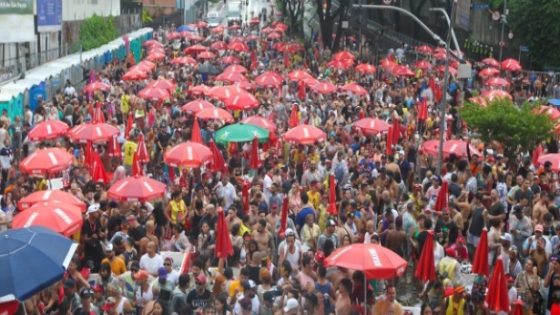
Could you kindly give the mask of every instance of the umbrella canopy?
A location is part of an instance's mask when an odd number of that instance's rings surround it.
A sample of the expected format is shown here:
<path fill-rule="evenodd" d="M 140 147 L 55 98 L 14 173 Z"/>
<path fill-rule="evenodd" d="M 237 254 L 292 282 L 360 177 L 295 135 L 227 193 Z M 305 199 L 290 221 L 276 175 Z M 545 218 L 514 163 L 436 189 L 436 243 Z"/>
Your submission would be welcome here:
<path fill-rule="evenodd" d="M 330 68 L 340 70 L 346 70 L 352 67 L 353 61 L 353 59 L 349 59 L 343 60 L 335 59 L 328 62 L 327 65 Z"/>
<path fill-rule="evenodd" d="M 222 26 L 220 25 L 216 27 L 212 29 L 211 28 L 211 33 L 216 34 L 222 34 L 225 30 L 226 29 Z"/>
<path fill-rule="evenodd" d="M 402 76 L 411 77 L 415 76 L 415 74 L 411 69 L 406 66 L 400 65 L 396 65 L 392 70 L 393 74 L 397 76 Z"/>
<path fill-rule="evenodd" d="M 227 109 L 232 110 L 243 110 L 257 108 L 260 104 L 256 97 L 250 93 L 243 91 L 229 98 L 224 100 L 225 105 Z"/>
<path fill-rule="evenodd" d="M 165 163 L 171 166 L 177 167 L 181 166 L 182 167 L 196 168 L 206 164 L 212 160 L 212 153 L 210 149 L 204 145 L 196 142 L 187 141 L 179 144 L 166 151 L 164 155 L 164 159 Z"/>
<path fill-rule="evenodd" d="M 376 118 L 364 118 L 359 120 L 354 123 L 354 127 L 359 128 L 364 134 L 368 135 L 372 135 L 380 133 L 385 133 L 389 130 L 390 124 L 380 119 Z"/>
<path fill-rule="evenodd" d="M 258 86 L 263 87 L 277 87 L 281 85 L 283 80 L 282 79 L 282 78 L 278 73 L 268 71 L 263 73 L 255 78 L 255 82 Z"/>
<path fill-rule="evenodd" d="M 59 148 L 49 148 L 45 149 L 41 149 L 37 150 L 20 162 L 19 167 L 21 172 L 33 175 L 49 175 L 60 172 L 70 167 L 73 160 L 73 156 L 67 152 Z"/>
<path fill-rule="evenodd" d="M 234 41 L 236 42 L 231 42 L 228 46 L 228 50 L 234 51 L 237 52 L 245 52 L 249 51 L 249 48 L 246 43 L 239 41 Z"/>
<path fill-rule="evenodd" d="M 519 62 L 519 61 L 516 60 L 511 58 L 510 58 L 503 60 L 500 65 L 502 69 L 508 71 L 517 72 L 522 70 L 522 68 Z"/>
<path fill-rule="evenodd" d="M 240 58 L 236 56 L 226 56 L 219 59 L 220 63 L 229 65 L 236 64 L 240 64 L 241 62 Z"/>
<path fill-rule="evenodd" d="M 196 117 L 203 120 L 219 120 L 226 123 L 229 123 L 234 121 L 233 117 L 230 113 L 223 109 L 214 107 L 212 108 L 206 108 L 201 110 L 196 113 Z"/>
<path fill-rule="evenodd" d="M 146 71 L 138 68 L 133 68 L 135 69 L 131 69 L 125 73 L 122 77 L 122 80 L 127 81 L 132 81 L 143 80 L 147 79 L 148 75 Z"/>
<path fill-rule="evenodd" d="M 146 60 L 151 61 L 160 61 L 164 59 L 165 59 L 165 54 L 162 52 L 151 52 L 146 58 Z"/>
<path fill-rule="evenodd" d="M 485 65 L 491 67 L 499 68 L 500 67 L 500 63 L 495 59 L 490 57 L 482 60 L 480 61 Z"/>
<path fill-rule="evenodd" d="M 293 70 L 295 71 L 291 71 L 288 75 L 288 78 L 292 81 L 299 81 L 311 78 L 313 78 L 311 74 L 310 74 L 305 70 Z"/>
<path fill-rule="evenodd" d="M 29 140 L 34 141 L 38 141 L 55 139 L 62 136 L 66 134 L 70 127 L 65 123 L 59 120 L 47 120 L 41 122 L 37 124 L 29 131 L 27 136 Z"/>
<path fill-rule="evenodd" d="M 311 89 L 317 93 L 322 94 L 330 94 L 335 93 L 337 89 L 336 86 L 331 83 L 327 81 L 319 81 L 319 82 L 315 84 L 310 86 Z"/>
<path fill-rule="evenodd" d="M 489 86 L 500 87 L 504 87 L 506 88 L 510 86 L 510 81 L 509 83 L 506 79 L 498 77 L 493 77 L 495 78 L 491 78 L 486 81 L 485 84 Z"/>
<path fill-rule="evenodd" d="M 374 74 L 376 71 L 376 67 L 370 64 L 367 64 L 363 63 L 365 64 L 360 64 L 355 67 L 355 71 L 362 74 Z"/>
<path fill-rule="evenodd" d="M 481 106 L 485 107 L 489 104 L 487 104 L 487 99 L 483 97 L 479 96 L 475 97 L 472 97 L 467 100 L 470 102 L 475 103 Z"/>
<path fill-rule="evenodd" d="M 113 200 L 122 201 L 135 201 L 144 202 L 161 198 L 163 197 L 166 189 L 166 185 L 160 182 L 145 176 L 140 176 L 136 175 L 127 177 L 116 182 L 112 185 L 108 191 L 108 198 Z"/>
<path fill-rule="evenodd" d="M 211 88 L 209 92 L 208 91 L 208 95 L 219 100 L 223 101 L 244 91 L 243 89 L 238 86 L 232 85 L 228 86 L 219 86 Z"/>
<path fill-rule="evenodd" d="M 313 144 L 317 142 L 326 140 L 327 134 L 319 128 L 309 125 L 302 124 L 304 125 L 299 125 L 295 127 L 288 130 L 283 136 L 285 141 L 293 142 L 304 145 Z"/>
<path fill-rule="evenodd" d="M 170 63 L 176 65 L 187 65 L 194 66 L 198 64 L 198 62 L 193 58 L 188 56 L 184 56 L 182 57 L 177 57 L 171 60 Z"/>
<path fill-rule="evenodd" d="M 204 59 L 209 60 L 217 58 L 215 57 L 217 56 L 213 53 L 209 51 L 204 51 L 200 53 L 197 56 L 198 59 Z"/>
<path fill-rule="evenodd" d="M 190 93 L 194 95 L 203 95 L 201 94 L 208 95 L 209 93 L 211 88 L 203 84 L 195 86 L 189 88 L 188 91 Z"/>
<path fill-rule="evenodd" d="M 106 92 L 111 90 L 111 85 L 103 82 L 96 81 L 88 84 L 84 87 L 84 91 L 90 93 L 100 91 Z"/>
<path fill-rule="evenodd" d="M 92 160 L 90 172 L 92 182 L 97 183 L 101 182 L 102 183 L 107 184 L 110 180 L 108 175 L 105 169 L 99 153 L 95 152 L 92 155 Z"/>
<path fill-rule="evenodd" d="M 211 103 L 205 100 L 201 99 L 197 99 L 187 103 L 186 104 L 182 106 L 182 111 L 186 112 L 187 113 L 193 113 L 195 114 L 204 109 L 209 109 L 207 108 L 213 109 L 216 107 Z"/>
<path fill-rule="evenodd" d="M 386 58 L 381 60 L 380 65 L 381 67 L 387 70 L 390 70 L 397 65 L 394 61 Z"/>
<path fill-rule="evenodd" d="M 494 100 L 495 99 L 507 99 L 512 100 L 512 96 L 508 92 L 501 90 L 485 90 L 482 92 L 482 96 L 486 98 L 490 101 Z"/>
<path fill-rule="evenodd" d="M 68 132 L 68 136 L 72 141 L 82 143 L 92 142 L 93 143 L 103 143 L 108 141 L 111 137 L 120 133 L 119 129 L 112 125 L 105 123 L 88 123 L 84 124 L 81 124 L 73 128 Z"/>
<path fill-rule="evenodd" d="M 541 106 L 540 109 L 535 110 L 536 112 L 547 115 L 551 120 L 556 121 L 560 119 L 560 110 L 557 109 L 553 107 L 545 106 Z"/>
<path fill-rule="evenodd" d="M 448 185 L 447 181 L 443 180 L 440 189 L 437 196 L 436 202 L 434 206 L 434 211 L 439 211 L 437 212 L 445 211 L 449 211 L 447 210 L 448 204 Z"/>
<path fill-rule="evenodd" d="M 416 51 L 419 53 L 428 55 L 433 53 L 433 52 L 432 48 L 426 45 L 416 46 Z"/>
<path fill-rule="evenodd" d="M 270 133 L 274 133 L 276 130 L 276 125 L 271 121 L 270 120 L 260 116 L 252 116 L 245 118 L 241 123 L 248 124 L 260 127 L 264 129 L 267 129 Z"/>
<path fill-rule="evenodd" d="M 60 280 L 63 276 L 78 246 L 69 239 L 43 227 L 29 227 L 31 228 L 11 229 L 0 233 L 0 284 L 0 302 L 15 300 L 23 301 Z"/>
<path fill-rule="evenodd" d="M 144 99 L 147 99 L 159 101 L 164 101 L 169 99 L 170 98 L 170 94 L 168 90 L 160 88 L 148 86 L 138 92 L 138 96 L 139 96 Z"/>
<path fill-rule="evenodd" d="M 247 68 L 241 65 L 236 64 L 232 64 L 225 68 L 223 72 L 231 72 L 240 73 L 244 74 L 248 72 Z"/>
<path fill-rule="evenodd" d="M 34 192 L 19 200 L 17 205 L 19 210 L 23 210 L 33 206 L 34 205 L 39 203 L 50 202 L 48 201 L 58 202 L 71 205 L 78 207 L 82 211 L 86 211 L 86 204 L 70 193 L 60 190 L 45 190 L 41 191 Z"/>
<path fill-rule="evenodd" d="M 500 74 L 500 70 L 490 67 L 488 68 L 482 69 L 482 70 L 478 72 L 478 76 L 482 78 L 486 78 L 496 76 Z"/>
<path fill-rule="evenodd" d="M 431 68 L 432 66 L 430 62 L 426 60 L 420 60 L 415 63 L 415 68 L 421 69 L 423 70 L 427 70 Z"/>
<path fill-rule="evenodd" d="M 331 60 L 340 60 L 344 61 L 348 60 L 352 62 L 354 61 L 355 57 L 352 53 L 346 50 L 344 50 L 334 54 Z"/>
<path fill-rule="evenodd" d="M 486 296 L 486 301 L 489 311 L 498 313 L 503 312 L 508 313 L 510 310 L 510 304 L 506 276 L 504 271 L 503 262 L 501 257 L 499 257 L 496 262 L 492 275 L 489 282 L 488 288 L 488 292 Z"/>
<path fill-rule="evenodd" d="M 436 280 L 436 275 L 434 254 L 433 231 L 429 231 L 423 246 L 421 253 L 415 272 L 415 277 L 419 280 L 424 282 Z"/>
<path fill-rule="evenodd" d="M 220 81 L 230 83 L 238 82 L 247 81 L 247 78 L 240 72 L 228 72 L 224 71 L 215 78 L 216 81 Z"/>
<path fill-rule="evenodd" d="M 489 272 L 488 255 L 488 235 L 487 237 L 488 229 L 484 228 L 480 237 L 479 243 L 476 249 L 472 266 L 472 273 L 476 274 L 488 276 Z"/>
<path fill-rule="evenodd" d="M 148 83 L 146 87 L 157 88 L 166 90 L 171 93 L 175 90 L 176 86 L 176 85 L 173 81 L 166 79 L 157 79 L 159 80 L 154 80 Z"/>
<path fill-rule="evenodd" d="M 358 84 L 356 83 L 348 83 L 341 87 L 340 86 L 340 90 L 351 93 L 358 96 L 364 96 L 368 94 L 367 90 Z"/>
<path fill-rule="evenodd" d="M 368 279 L 388 279 L 400 276 L 406 271 L 407 261 L 389 249 L 376 244 L 369 244 L 355 243 L 338 249 L 326 258 L 325 263 L 326 266 L 335 266 L 364 272 Z"/>
<path fill-rule="evenodd" d="M 252 141 L 255 137 L 262 143 L 268 141 L 269 137 L 269 131 L 265 129 L 256 126 L 240 123 L 228 125 L 216 131 L 215 136 L 215 142 L 219 144 L 225 144 L 231 142 L 248 142 Z"/>
<path fill-rule="evenodd" d="M 215 257 L 222 259 L 226 258 L 229 256 L 233 255 L 233 249 L 228 228 L 223 209 L 219 208 L 217 212 L 218 217 L 217 220 L 216 235 L 215 248 Z"/>
<path fill-rule="evenodd" d="M 187 54 L 196 54 L 208 50 L 208 47 L 198 44 L 196 44 L 185 48 L 184 52 Z"/>
<path fill-rule="evenodd" d="M 68 237 L 74 234 L 80 230 L 83 223 L 83 219 L 81 211 L 79 207 L 70 204 L 66 204 L 58 202 L 43 202 L 37 204 L 18 214 L 13 218 L 12 227 L 15 228 L 26 228 L 32 226 L 42 226 Z"/>
<path fill-rule="evenodd" d="M 210 46 L 210 48 L 218 51 L 222 51 L 227 49 L 227 43 L 226 43 L 223 41 L 216 41 L 218 42 L 213 42 Z M 221 28 L 221 29 L 223 33 L 223 28 Z"/>
<path fill-rule="evenodd" d="M 553 153 L 549 154 L 541 155 L 538 159 L 538 161 L 539 165 L 543 165 L 547 162 L 551 162 L 551 170 L 555 172 L 559 172 L 560 170 L 560 153 Z"/>

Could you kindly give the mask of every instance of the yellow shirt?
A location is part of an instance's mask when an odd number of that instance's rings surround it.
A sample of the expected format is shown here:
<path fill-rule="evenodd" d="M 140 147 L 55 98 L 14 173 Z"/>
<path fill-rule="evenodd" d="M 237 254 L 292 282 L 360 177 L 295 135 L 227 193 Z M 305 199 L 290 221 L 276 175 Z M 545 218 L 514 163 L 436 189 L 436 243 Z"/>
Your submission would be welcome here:
<path fill-rule="evenodd" d="M 450 296 L 445 315 L 464 315 L 465 303 L 465 299 L 461 298 L 460 302 L 455 302 L 453 298 L 451 297 Z"/>
<path fill-rule="evenodd" d="M 170 220 L 171 218 L 171 223 L 175 224 L 179 223 L 177 221 L 178 217 L 182 217 L 184 219 L 187 211 L 186 206 L 183 200 L 182 199 L 178 202 L 172 199 L 169 203 L 171 210 L 171 214 Z"/>
<path fill-rule="evenodd" d="M 247 231 L 250 235 L 251 233 L 251 229 L 246 226 L 246 225 L 242 223 L 240 226 L 239 235 L 239 236 L 243 236 Z"/>
<path fill-rule="evenodd" d="M 130 109 L 130 97 L 127 95 L 125 94 L 121 96 L 121 112 L 124 114 L 128 114 L 128 113 Z"/>
<path fill-rule="evenodd" d="M 233 280 L 230 284 L 228 292 L 229 296 L 230 297 L 234 297 L 236 294 L 237 293 L 243 292 L 243 288 L 241 285 L 240 280 Z M 237 290 L 238 292 L 235 291 Z"/>
<path fill-rule="evenodd" d="M 123 148 L 123 161 L 124 165 L 129 166 L 131 166 L 133 162 L 134 155 L 137 149 L 137 145 L 134 141 L 127 140 L 124 144 L 122 150 Z"/>
<path fill-rule="evenodd" d="M 309 202 L 312 204 L 315 209 L 318 209 L 320 204 L 321 196 L 319 192 L 308 191 L 307 194 L 309 198 Z"/>
<path fill-rule="evenodd" d="M 108 258 L 104 258 L 101 263 L 103 263 L 102 264 L 106 262 L 110 264 L 112 273 L 116 275 L 117 276 L 122 274 L 127 271 L 125 261 L 121 257 L 117 256 L 114 256 L 111 262 Z"/>

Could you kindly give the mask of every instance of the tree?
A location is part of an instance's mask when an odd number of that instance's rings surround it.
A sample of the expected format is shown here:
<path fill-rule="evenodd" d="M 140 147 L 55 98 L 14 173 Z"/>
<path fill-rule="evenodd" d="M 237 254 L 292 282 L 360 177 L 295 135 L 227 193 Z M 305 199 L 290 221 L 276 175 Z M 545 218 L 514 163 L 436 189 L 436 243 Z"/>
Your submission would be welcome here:
<path fill-rule="evenodd" d="M 316 5 L 317 13 L 321 30 L 321 35 L 324 46 L 332 50 L 333 52 L 338 50 L 340 39 L 342 32 L 342 23 L 346 17 L 352 1 L 350 0 L 338 0 L 338 6 L 333 12 L 333 0 L 316 0 Z M 335 28 L 334 23 L 338 18 L 334 42 L 332 37 Z"/>
<path fill-rule="evenodd" d="M 288 23 L 290 27 L 289 29 L 294 35 L 303 31 L 303 22 L 304 4 L 304 0 L 284 0 L 284 13 L 287 13 L 287 15 L 283 15 L 288 17 Z"/>
<path fill-rule="evenodd" d="M 549 117 L 536 111 L 541 106 L 526 103 L 519 107 L 506 99 L 500 99 L 489 103 L 486 108 L 474 103 L 467 103 L 460 111 L 461 118 L 467 123 L 469 127 L 478 132 L 481 138 L 485 143 L 489 143 L 493 141 L 499 141 L 504 147 L 504 155 L 508 157 L 511 162 L 515 161 L 516 154 L 527 152 L 533 149 L 537 144 L 550 138 L 554 128 L 553 123 Z"/>
<path fill-rule="evenodd" d="M 560 47 L 560 23 L 557 22 L 560 15 L 560 0 L 511 0 L 507 2 L 510 12 L 508 19 L 508 23 L 512 30 L 516 44 L 529 46 L 529 55 L 534 67 L 555 66 L 560 68 L 560 54 L 558 54 L 558 47 Z"/>

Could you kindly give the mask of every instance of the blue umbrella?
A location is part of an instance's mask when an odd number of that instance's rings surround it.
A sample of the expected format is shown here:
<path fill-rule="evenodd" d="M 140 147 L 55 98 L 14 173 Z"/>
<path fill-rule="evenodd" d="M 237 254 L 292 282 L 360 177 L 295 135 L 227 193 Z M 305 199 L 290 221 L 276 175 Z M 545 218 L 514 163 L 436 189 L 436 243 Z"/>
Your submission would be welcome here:
<path fill-rule="evenodd" d="M 548 103 L 554 106 L 560 106 L 560 99 L 550 99 L 549 98 Z"/>
<path fill-rule="evenodd" d="M 194 29 L 187 25 L 182 25 L 177 28 L 177 32 L 185 32 L 183 31 L 189 32 L 193 32 L 194 30 Z"/>
<path fill-rule="evenodd" d="M 78 245 L 71 240 L 46 228 L 37 226 L 27 228 L 8 230 L 0 234 L 0 303 L 17 299 L 21 301 L 25 300 L 62 278 Z"/>

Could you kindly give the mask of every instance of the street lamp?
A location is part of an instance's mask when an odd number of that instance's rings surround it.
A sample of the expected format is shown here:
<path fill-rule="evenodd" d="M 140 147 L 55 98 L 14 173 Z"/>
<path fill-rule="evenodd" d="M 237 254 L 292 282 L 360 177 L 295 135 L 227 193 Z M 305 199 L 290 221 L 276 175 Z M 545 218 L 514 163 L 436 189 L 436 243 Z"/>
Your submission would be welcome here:
<path fill-rule="evenodd" d="M 451 27 L 451 21 L 449 16 L 447 12 L 444 8 L 440 8 L 438 7 L 436 8 L 429 8 L 429 11 L 434 12 L 439 12 L 443 14 L 448 24 L 451 31 L 451 34 L 455 48 L 457 52 L 457 56 L 462 60 L 463 59 L 463 55 L 461 51 L 453 27 Z"/>

